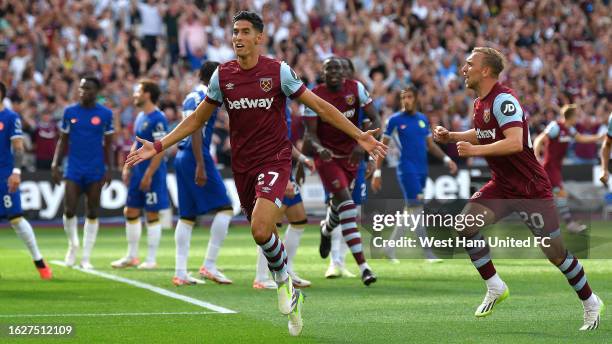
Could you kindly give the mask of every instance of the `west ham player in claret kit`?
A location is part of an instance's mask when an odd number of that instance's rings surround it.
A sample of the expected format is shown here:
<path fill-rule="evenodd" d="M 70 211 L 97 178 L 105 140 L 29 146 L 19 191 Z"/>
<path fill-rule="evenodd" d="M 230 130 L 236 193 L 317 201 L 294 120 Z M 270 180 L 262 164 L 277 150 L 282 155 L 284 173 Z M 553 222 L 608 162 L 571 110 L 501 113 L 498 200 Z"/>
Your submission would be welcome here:
<path fill-rule="evenodd" d="M 474 128 L 464 132 L 451 132 L 439 125 L 434 131 L 434 138 L 441 143 L 456 142 L 459 155 L 464 157 L 485 156 L 492 174 L 491 180 L 475 193 L 464 209 L 464 214 L 484 215 L 486 224 L 493 223 L 516 211 L 535 236 L 550 238 L 550 246 L 541 248 L 547 257 L 565 276 L 582 302 L 584 311 L 584 322 L 580 330 L 594 330 L 598 328 L 604 305 L 601 299 L 591 290 L 584 270 L 576 257 L 564 248 L 550 182 L 543 168 L 537 160 L 533 151 L 526 118 L 513 90 L 499 83 L 498 78 L 504 67 L 504 59 L 501 53 L 493 48 L 479 47 L 473 49 L 462 69 L 466 87 L 475 91 L 478 96 L 474 103 Z M 482 304 L 476 308 L 475 317 L 484 317 L 491 314 L 495 306 L 509 297 L 509 288 L 497 273 L 490 256 L 489 248 L 479 229 L 472 226 L 458 232 L 470 243 L 466 247 L 467 253 L 486 284 L 487 292 Z"/>
<path fill-rule="evenodd" d="M 258 46 L 264 41 L 262 17 L 253 12 L 242 11 L 233 16 L 233 31 L 232 42 L 237 59 L 220 65 L 211 78 L 206 97 L 193 114 L 185 119 L 169 134 L 154 143 L 137 137 L 142 147 L 128 156 L 127 163 L 132 166 L 153 157 L 197 130 L 206 122 L 217 107 L 225 105 L 229 115 L 233 173 L 242 208 L 250 222 L 254 240 L 263 250 L 278 287 L 278 306 L 281 313 L 288 316 L 288 327 L 290 335 L 300 335 L 303 325 L 301 314 L 305 295 L 298 289 L 294 289 L 287 271 L 285 249 L 275 230 L 276 223 L 280 218 L 282 201 L 291 171 L 291 143 L 288 138 L 285 111 L 286 97 L 295 98 L 317 113 L 329 123 L 337 127 L 359 143 L 363 148 L 375 158 L 385 155 L 387 147 L 373 138 L 377 131 L 363 132 L 347 119 L 337 109 L 308 90 L 292 69 L 285 63 L 260 55 Z"/>
<path fill-rule="evenodd" d="M 578 110 L 576 104 L 570 104 L 562 107 L 560 111 L 560 119 L 551 122 L 542 133 L 538 135 L 534 141 L 534 153 L 539 160 L 543 149 L 544 151 L 542 164 L 551 182 L 553 189 L 553 193 L 561 217 L 566 223 L 567 229 L 573 233 L 578 233 L 583 231 L 588 227 L 584 224 L 581 224 L 572 217 L 568 204 L 568 195 L 563 186 L 562 173 L 562 165 L 570 144 L 573 141 L 580 143 L 593 143 L 600 140 L 600 136 L 596 135 L 586 135 L 578 133 L 574 126 L 578 118 Z"/>
<path fill-rule="evenodd" d="M 307 136 L 315 152 L 315 164 L 326 192 L 331 193 L 331 203 L 326 221 L 321 225 L 320 252 L 321 258 L 327 258 L 331 248 L 331 236 L 335 227 L 340 225 L 343 237 L 360 269 L 363 283 L 367 286 L 376 281 L 376 277 L 367 263 L 363 251 L 361 236 L 356 222 L 357 214 L 356 206 L 352 198 L 351 187 L 354 183 L 360 163 L 363 158 L 363 151 L 352 138 L 329 123 L 309 107 L 304 113 Z M 362 107 L 365 113 L 372 121 L 375 127 L 380 127 L 380 120 L 371 104 L 372 100 L 362 84 L 358 81 L 345 79 L 342 65 L 339 59 L 334 57 L 324 60 L 322 72 L 324 83 L 317 85 L 312 92 L 332 104 L 354 125 L 358 125 L 359 112 Z"/>

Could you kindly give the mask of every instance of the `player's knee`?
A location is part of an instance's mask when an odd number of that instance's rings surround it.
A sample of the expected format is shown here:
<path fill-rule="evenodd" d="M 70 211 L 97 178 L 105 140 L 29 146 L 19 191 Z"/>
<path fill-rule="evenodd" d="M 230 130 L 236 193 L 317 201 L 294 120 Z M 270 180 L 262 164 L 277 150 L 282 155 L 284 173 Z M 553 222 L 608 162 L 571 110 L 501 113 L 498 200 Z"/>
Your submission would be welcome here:
<path fill-rule="evenodd" d="M 87 218 L 92 219 L 97 219 L 98 217 L 98 210 L 97 208 L 95 209 L 88 209 L 86 214 Z"/>
<path fill-rule="evenodd" d="M 140 216 L 140 212 L 139 210 L 134 208 L 130 208 L 126 207 L 125 209 L 124 207 L 124 216 L 129 219 L 130 218 L 136 218 Z"/>
<path fill-rule="evenodd" d="M 64 216 L 69 219 L 74 217 L 76 215 L 75 212 L 76 211 L 70 210 L 65 210 L 64 212 Z"/>
<path fill-rule="evenodd" d="M 251 229 L 253 237 L 257 244 L 261 244 L 265 243 L 269 238 L 271 234 L 271 230 L 275 224 L 266 219 L 262 219 L 260 218 L 254 217 L 251 222 Z"/>
<path fill-rule="evenodd" d="M 190 225 L 194 225 L 196 221 L 196 217 L 185 216 L 181 216 L 179 219 L 180 221 Z"/>

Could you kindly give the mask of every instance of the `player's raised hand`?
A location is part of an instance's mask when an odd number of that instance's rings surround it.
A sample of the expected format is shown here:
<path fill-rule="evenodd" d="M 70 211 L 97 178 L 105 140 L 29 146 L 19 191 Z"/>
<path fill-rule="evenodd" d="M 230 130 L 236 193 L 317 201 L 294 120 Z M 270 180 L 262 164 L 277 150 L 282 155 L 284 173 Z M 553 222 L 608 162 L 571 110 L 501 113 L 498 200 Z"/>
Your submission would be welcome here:
<path fill-rule="evenodd" d="M 456 143 L 459 156 L 464 157 L 469 157 L 474 156 L 474 145 L 473 145 L 469 142 L 464 141 L 460 141 Z"/>
<path fill-rule="evenodd" d="M 157 153 L 152 142 L 146 140 L 136 136 L 136 140 L 140 142 L 143 145 L 139 149 L 130 153 L 127 158 L 125 162 L 129 166 L 131 167 L 143 161 L 151 158 L 157 154 Z"/>
<path fill-rule="evenodd" d="M 386 155 L 388 147 L 379 141 L 375 137 L 380 133 L 380 128 L 375 129 L 366 131 L 362 133 L 357 140 L 360 146 L 371 155 L 373 159 L 384 158 Z"/>
<path fill-rule="evenodd" d="M 434 140 L 442 144 L 447 144 L 450 140 L 450 132 L 445 128 L 441 126 L 437 126 L 433 131 Z"/>
<path fill-rule="evenodd" d="M 17 191 L 18 190 L 21 179 L 20 178 L 20 174 L 14 173 L 12 173 L 9 177 L 7 181 L 8 187 L 8 191 L 9 193 L 13 193 Z"/>

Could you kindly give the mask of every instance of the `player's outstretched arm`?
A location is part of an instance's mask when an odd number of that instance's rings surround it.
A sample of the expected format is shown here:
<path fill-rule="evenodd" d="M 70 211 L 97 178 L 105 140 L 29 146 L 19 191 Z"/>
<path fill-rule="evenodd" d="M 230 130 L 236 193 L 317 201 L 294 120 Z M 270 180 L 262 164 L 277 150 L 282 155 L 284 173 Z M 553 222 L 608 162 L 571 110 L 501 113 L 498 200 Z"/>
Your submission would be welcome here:
<path fill-rule="evenodd" d="M 548 144 L 549 139 L 548 134 L 545 130 L 537 136 L 534 141 L 534 153 L 536 157 L 540 162 L 542 158 L 542 151 L 545 145 Z"/>
<path fill-rule="evenodd" d="M 478 143 L 475 130 L 471 129 L 463 132 L 452 132 L 445 128 L 441 126 L 437 126 L 433 131 L 434 140 L 442 144 L 453 143 L 463 141 L 468 142 L 476 146 Z"/>
<path fill-rule="evenodd" d="M 374 158 L 382 157 L 386 156 L 387 146 L 375 139 L 381 129 L 370 130 L 363 132 L 345 117 L 340 111 L 330 104 L 313 93 L 309 90 L 305 90 L 297 99 L 302 103 L 321 116 L 322 119 L 345 133 L 354 139 Z"/>
<path fill-rule="evenodd" d="M 204 159 L 202 149 L 202 141 L 201 126 L 198 130 L 191 135 L 192 143 L 192 148 L 196 163 L 195 178 L 194 182 L 199 186 L 203 186 L 206 184 L 207 178 Z"/>
<path fill-rule="evenodd" d="M 604 185 L 608 186 L 609 173 L 609 169 L 608 169 L 611 150 L 612 150 L 612 137 L 607 136 L 603 144 L 600 152 L 601 164 L 602 175 L 600 180 Z"/>
<path fill-rule="evenodd" d="M 206 101 L 202 101 L 196 109 L 193 114 L 182 120 L 174 130 L 155 143 L 136 137 L 137 140 L 143 144 L 142 147 L 128 155 L 126 162 L 130 167 L 143 161 L 151 158 L 157 154 L 180 141 L 197 130 L 208 120 L 215 109 L 216 105 L 211 104 Z"/>
<path fill-rule="evenodd" d="M 601 135 L 597 135 L 583 134 L 577 133 L 574 137 L 575 141 L 578 143 L 588 144 L 591 143 L 596 143 L 602 140 L 603 136 Z"/>
<path fill-rule="evenodd" d="M 457 143 L 457 148 L 459 155 L 463 157 L 484 156 L 500 156 L 509 155 L 521 152 L 523 149 L 523 131 L 522 127 L 510 127 L 503 131 L 505 138 L 490 144 L 482 145 L 474 145 L 469 142 L 461 141 Z"/>

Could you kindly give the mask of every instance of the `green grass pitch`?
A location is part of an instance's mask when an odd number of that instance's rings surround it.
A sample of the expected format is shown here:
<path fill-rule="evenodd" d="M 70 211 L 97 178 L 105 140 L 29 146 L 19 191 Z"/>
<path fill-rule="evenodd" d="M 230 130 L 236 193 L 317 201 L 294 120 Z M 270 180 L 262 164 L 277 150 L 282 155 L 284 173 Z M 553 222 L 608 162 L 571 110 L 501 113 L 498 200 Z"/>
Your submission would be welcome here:
<path fill-rule="evenodd" d="M 472 315 L 485 293 L 484 285 L 467 259 L 446 260 L 440 264 L 431 265 L 421 260 L 402 260 L 398 266 L 383 260 L 369 260 L 380 280 L 367 289 L 358 279 L 326 280 L 323 275 L 328 263 L 318 258 L 318 235 L 315 226 L 308 226 L 294 265 L 300 275 L 312 281 L 314 286 L 305 290 L 307 297 L 304 309 L 305 328 L 300 338 L 288 336 L 286 319 L 277 312 L 275 291 L 251 289 L 257 252 L 247 227 L 232 226 L 221 253 L 218 264 L 235 284 L 223 287 L 210 282 L 205 285 L 175 288 L 171 283 L 174 270 L 174 243 L 172 231 L 164 231 L 158 257 L 159 269 L 154 271 L 112 270 L 109 263 L 125 254 L 126 246 L 123 229 L 101 227 L 91 262 L 98 270 L 156 286 L 236 311 L 238 314 L 222 314 L 126 284 L 52 264 L 55 278 L 51 281 L 41 281 L 24 246 L 11 229 L 0 230 L 0 325 L 19 324 L 69 324 L 74 326 L 74 336 L 61 338 L 15 338 L 1 335 L 0 343 L 269 343 L 375 343 L 606 343 L 612 339 L 612 323 L 605 313 L 598 331 L 591 333 L 578 333 L 582 322 L 582 306 L 562 274 L 545 260 L 494 260 L 498 271 L 510 288 L 510 298 L 498 306 L 492 316 L 478 320 Z M 612 260 L 583 260 L 590 284 L 605 302 L 612 306 Z M 62 229 L 35 229 L 39 244 L 47 261 L 63 259 L 67 243 Z M 196 228 L 192 239 L 189 267 L 195 274 L 202 261 L 209 233 L 207 229 Z M 146 253 L 146 231 L 142 230 L 141 257 Z M 355 273 L 358 269 L 348 255 L 349 268 Z M 31 315 L 65 315 L 61 316 L 35 316 Z"/>

